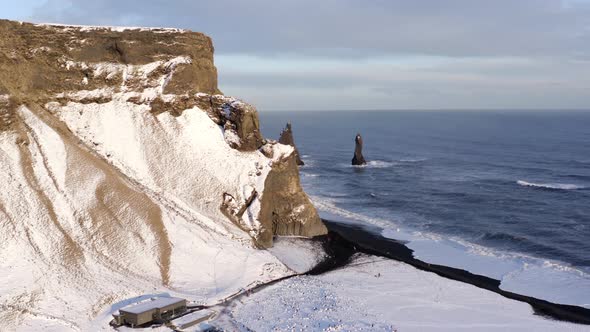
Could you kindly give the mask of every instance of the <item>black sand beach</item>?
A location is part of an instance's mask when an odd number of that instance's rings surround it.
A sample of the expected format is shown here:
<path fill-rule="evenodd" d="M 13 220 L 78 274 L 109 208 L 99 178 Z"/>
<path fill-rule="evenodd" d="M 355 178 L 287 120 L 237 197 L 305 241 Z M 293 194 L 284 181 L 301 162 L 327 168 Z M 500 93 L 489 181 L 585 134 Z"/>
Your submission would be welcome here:
<path fill-rule="evenodd" d="M 327 220 L 323 220 L 330 232 L 325 238 L 324 245 L 326 251 L 330 257 L 311 270 L 308 274 L 319 274 L 344 265 L 348 262 L 354 253 L 359 252 L 389 258 L 409 264 L 421 270 L 435 273 L 439 276 L 473 285 L 480 288 L 488 290 L 508 298 L 530 304 L 536 314 L 552 319 L 590 325 L 590 309 L 577 306 L 553 303 L 524 295 L 506 291 L 501 289 L 499 280 L 471 273 L 465 270 L 425 262 L 414 258 L 413 251 L 402 242 L 381 236 L 381 229 L 377 227 L 356 225 Z"/>

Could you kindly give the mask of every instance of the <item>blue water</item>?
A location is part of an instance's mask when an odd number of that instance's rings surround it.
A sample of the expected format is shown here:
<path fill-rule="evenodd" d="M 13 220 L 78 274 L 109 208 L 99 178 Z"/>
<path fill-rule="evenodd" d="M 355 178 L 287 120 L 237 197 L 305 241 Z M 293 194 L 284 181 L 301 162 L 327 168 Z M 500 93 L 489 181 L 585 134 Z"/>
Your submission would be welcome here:
<path fill-rule="evenodd" d="M 286 121 L 292 122 L 296 142 L 306 166 L 301 168 L 302 182 L 306 191 L 318 202 L 328 202 L 334 207 L 372 218 L 389 221 L 397 227 L 452 238 L 458 238 L 483 247 L 505 252 L 512 252 L 563 263 L 585 272 L 590 272 L 590 113 L 576 112 L 407 112 L 265 112 L 260 114 L 264 136 L 277 138 Z M 364 139 L 364 155 L 370 165 L 360 168 L 350 166 L 357 131 Z"/>

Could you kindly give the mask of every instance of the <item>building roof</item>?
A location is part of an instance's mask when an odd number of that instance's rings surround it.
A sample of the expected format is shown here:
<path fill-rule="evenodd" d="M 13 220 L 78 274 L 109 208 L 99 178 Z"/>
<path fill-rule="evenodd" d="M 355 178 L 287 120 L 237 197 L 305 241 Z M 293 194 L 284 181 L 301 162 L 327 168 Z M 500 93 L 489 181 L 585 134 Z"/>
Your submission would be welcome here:
<path fill-rule="evenodd" d="M 172 305 L 187 301 L 185 299 L 172 297 L 160 297 L 158 298 L 154 298 L 149 301 L 143 302 L 136 304 L 130 305 L 120 309 L 119 312 L 126 312 L 136 314 L 142 313 L 151 310 L 156 309 L 160 309 Z"/>

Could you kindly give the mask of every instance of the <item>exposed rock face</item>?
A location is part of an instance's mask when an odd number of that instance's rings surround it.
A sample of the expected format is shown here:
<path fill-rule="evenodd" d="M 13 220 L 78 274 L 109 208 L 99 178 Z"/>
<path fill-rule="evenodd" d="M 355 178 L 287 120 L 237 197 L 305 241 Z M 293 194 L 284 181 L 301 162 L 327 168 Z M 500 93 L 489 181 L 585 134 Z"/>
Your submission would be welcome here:
<path fill-rule="evenodd" d="M 301 166 L 305 164 L 304 163 L 300 157 L 300 155 L 294 141 L 294 137 L 293 136 L 291 123 L 289 122 L 280 134 L 279 143 L 292 146 L 294 148 L 295 152 L 294 152 L 297 165 Z"/>
<path fill-rule="evenodd" d="M 298 168 L 297 169 L 295 154 L 291 153 L 286 155 L 275 165 L 268 175 L 265 182 L 265 188 L 274 194 L 263 196 L 261 203 L 260 218 L 265 230 L 260 239 L 263 245 L 268 245 L 272 240 L 272 235 L 286 235 L 299 234 L 302 236 L 314 236 L 327 233 L 327 229 L 320 219 L 318 214 L 301 187 Z"/>
<path fill-rule="evenodd" d="M 224 127 L 226 140 L 231 147 L 241 151 L 255 151 L 262 147 L 263 143 L 263 138 L 260 132 L 258 114 L 256 110 L 253 106 L 233 98 L 220 95 L 208 95 L 201 93 L 196 95 L 199 108 L 207 111 L 212 120 L 219 125 Z"/>
<path fill-rule="evenodd" d="M 219 93 L 211 40 L 203 34 L 172 29 L 128 29 L 37 25 L 1 20 L 0 25 L 0 186 L 0 271 L 0 319 L 7 330 L 18 330 L 19 325 L 38 330 L 100 330 L 86 324 L 113 303 L 148 292 L 171 290 L 194 295 L 196 300 L 229 294 L 253 282 L 285 275 L 285 267 L 266 251 L 253 249 L 271 247 L 273 234 L 313 236 L 327 232 L 316 211 L 301 188 L 292 147 L 264 140 L 259 129 L 258 113 L 254 107 Z"/>
<path fill-rule="evenodd" d="M 174 74 L 164 86 L 163 94 L 193 94 L 200 92 L 213 94 L 218 93 L 216 69 L 213 62 L 213 47 L 211 39 L 204 34 L 174 29 L 123 29 L 51 26 L 0 20 L 0 70 L 1 74 L 0 93 L 9 94 L 14 98 L 29 102 L 36 101 L 44 101 L 55 94 L 66 91 L 87 90 L 110 86 L 117 90 L 123 80 L 127 88 L 137 88 L 143 83 L 136 80 L 127 81 L 123 70 L 114 71 L 112 67 L 131 65 L 141 65 L 183 57 L 191 61 L 176 70 Z M 146 74 L 147 78 L 158 76 L 163 72 L 170 72 L 175 69 L 176 63 L 170 63 Z"/>
<path fill-rule="evenodd" d="M 44 110 L 59 118 L 67 105 L 78 104 L 78 112 L 85 112 L 83 105 L 106 105 L 119 102 L 119 107 L 130 105 L 145 107 L 155 116 L 167 113 L 177 117 L 182 115 L 185 111 L 196 107 L 206 112 L 214 123 L 222 127 L 223 136 L 229 146 L 239 151 L 257 151 L 266 143 L 260 132 L 258 113 L 254 107 L 236 99 L 218 94 L 216 69 L 213 62 L 213 46 L 210 38 L 200 33 L 174 29 L 139 29 L 40 25 L 0 20 L 0 69 L 3 74 L 0 78 L 0 129 L 7 130 L 16 122 L 16 109 L 22 105 L 39 105 L 35 109 Z M 280 164 L 291 165 L 286 161 L 274 161 L 275 177 L 279 169 L 289 176 L 298 173 Z M 317 235 L 315 231 L 289 226 L 295 233 L 289 235 Z M 275 185 L 272 189 L 258 192 L 259 197 L 274 195 L 283 189 Z M 304 214 L 302 218 L 311 217 L 312 221 L 300 220 L 302 225 L 318 223 L 317 214 Z M 308 210 L 315 210 L 307 198 L 306 202 Z M 264 246 L 270 246 L 272 241 L 264 240 Z M 279 208 L 284 213 L 290 213 L 288 208 Z M 301 187 L 297 187 L 301 194 L 305 198 Z M 300 160 L 296 151 L 294 159 Z M 280 234 L 287 235 L 287 231 L 282 230 Z M 284 229 L 278 227 L 268 229 Z"/>
<path fill-rule="evenodd" d="M 357 134 L 355 138 L 355 150 L 354 155 L 352 159 L 352 165 L 365 165 L 366 161 L 362 153 L 363 140 L 360 134 Z"/>

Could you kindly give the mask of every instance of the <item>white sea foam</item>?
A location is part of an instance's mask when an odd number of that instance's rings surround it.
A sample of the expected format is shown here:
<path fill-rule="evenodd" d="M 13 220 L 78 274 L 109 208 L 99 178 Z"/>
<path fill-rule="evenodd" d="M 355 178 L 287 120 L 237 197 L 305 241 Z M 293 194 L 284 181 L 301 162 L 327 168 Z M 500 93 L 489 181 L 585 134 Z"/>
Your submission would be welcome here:
<path fill-rule="evenodd" d="M 590 271 L 581 269 L 564 262 L 540 258 L 517 252 L 509 252 L 478 245 L 457 237 L 445 238 L 421 232 L 413 232 L 409 238 L 401 238 L 408 241 L 408 247 L 413 250 L 415 257 L 430 263 L 439 264 L 467 270 L 473 273 L 487 276 L 501 281 L 500 289 L 524 294 L 553 302 L 590 307 Z M 400 239 L 399 235 L 406 232 L 390 228 L 383 231 L 383 236 L 395 239 Z"/>
<path fill-rule="evenodd" d="M 329 199 L 316 196 L 310 196 L 313 203 L 318 210 L 332 214 L 341 217 L 345 218 L 352 221 L 362 222 L 364 224 L 368 224 L 384 228 L 386 227 L 390 228 L 396 225 L 395 221 L 378 218 L 371 217 L 344 209 L 337 206 L 334 201 Z"/>
<path fill-rule="evenodd" d="M 404 158 L 399 160 L 399 161 L 405 163 L 416 163 L 423 162 L 429 160 L 426 158 Z"/>
<path fill-rule="evenodd" d="M 336 200 L 323 197 L 312 196 L 311 198 L 315 206 L 320 210 L 320 214 L 328 214 L 343 218 L 346 222 L 377 226 L 383 228 L 382 235 L 392 239 L 408 241 L 408 247 L 413 250 L 415 257 L 430 263 L 446 265 L 467 270 L 474 273 L 501 280 L 501 289 L 517 292 L 555 302 L 590 307 L 586 298 L 590 298 L 590 271 L 583 270 L 562 262 L 540 258 L 517 252 L 508 252 L 479 245 L 457 237 L 446 238 L 440 235 L 428 232 L 406 230 L 398 226 L 395 221 L 372 217 L 339 207 Z"/>
<path fill-rule="evenodd" d="M 301 157 L 304 163 L 304 166 L 302 167 L 309 168 L 315 166 L 316 161 L 311 159 L 307 159 L 309 158 L 305 156 L 303 156 Z"/>
<path fill-rule="evenodd" d="M 534 183 L 521 180 L 518 180 L 516 183 L 519 185 L 523 186 L 539 188 L 558 190 L 575 190 L 584 189 L 587 187 L 583 186 L 574 184 L 552 183 Z"/>
<path fill-rule="evenodd" d="M 320 174 L 308 173 L 302 173 L 300 174 L 304 177 L 318 177 L 319 175 Z"/>
<path fill-rule="evenodd" d="M 509 252 L 482 246 L 454 237 L 449 239 L 435 240 L 420 238 L 425 234 L 413 233 L 414 238 L 409 240 L 408 247 L 414 250 L 414 256 L 430 263 L 446 265 L 467 270 L 473 273 L 487 276 L 501 281 L 501 289 L 539 298 L 553 302 L 590 307 L 590 275 L 588 271 L 572 266 L 568 263 L 540 258 L 517 252 Z M 383 235 L 387 237 L 396 238 L 396 233 L 383 231 Z"/>
<path fill-rule="evenodd" d="M 364 168 L 388 168 L 396 166 L 399 163 L 394 162 L 377 160 L 372 160 L 367 162 L 367 164 L 363 165 L 346 165 L 347 167 Z"/>

